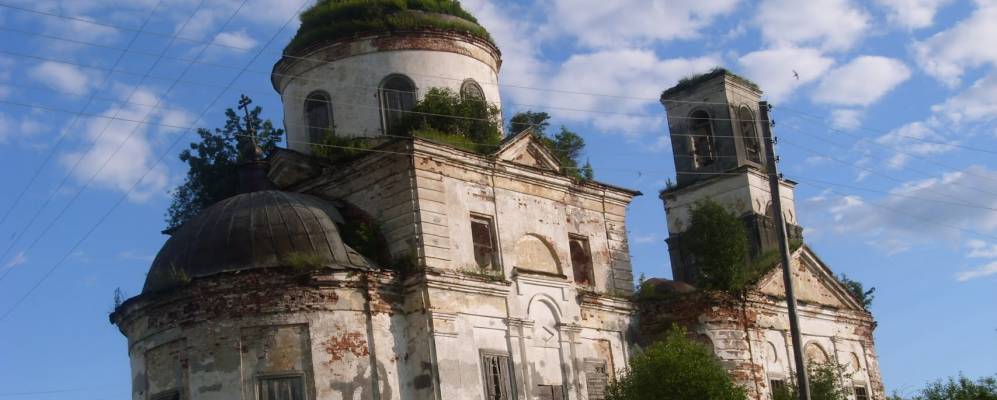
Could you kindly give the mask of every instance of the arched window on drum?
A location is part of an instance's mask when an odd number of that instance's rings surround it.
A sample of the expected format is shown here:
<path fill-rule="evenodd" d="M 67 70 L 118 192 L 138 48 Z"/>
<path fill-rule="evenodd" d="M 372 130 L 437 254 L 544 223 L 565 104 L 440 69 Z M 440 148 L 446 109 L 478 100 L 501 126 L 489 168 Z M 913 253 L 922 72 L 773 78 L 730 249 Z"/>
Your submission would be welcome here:
<path fill-rule="evenodd" d="M 406 113 L 414 108 L 416 101 L 416 87 L 412 80 L 405 76 L 398 74 L 388 76 L 382 83 L 379 92 L 382 117 L 382 122 L 385 134 L 397 134 L 396 130 Z"/>
<path fill-rule="evenodd" d="M 316 91 L 307 96 L 304 104 L 305 122 L 307 126 L 307 131 L 309 135 L 308 140 L 312 143 L 318 143 L 322 142 L 326 135 L 333 127 L 333 117 L 331 100 L 329 95 L 324 92 Z"/>

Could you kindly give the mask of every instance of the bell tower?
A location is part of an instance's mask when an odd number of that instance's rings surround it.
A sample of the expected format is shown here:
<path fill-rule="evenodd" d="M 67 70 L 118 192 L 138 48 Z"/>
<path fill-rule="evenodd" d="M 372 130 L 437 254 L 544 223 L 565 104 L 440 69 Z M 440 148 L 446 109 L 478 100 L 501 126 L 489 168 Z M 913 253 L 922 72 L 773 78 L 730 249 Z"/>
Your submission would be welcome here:
<path fill-rule="evenodd" d="M 684 79 L 661 95 L 661 101 L 666 110 L 673 151 L 673 158 L 677 176 L 676 183 L 663 190 L 660 195 L 665 207 L 669 232 L 668 244 L 674 279 L 692 283 L 696 275 L 695 267 L 682 244 L 683 233 L 689 228 L 690 210 L 698 202 L 709 199 L 715 201 L 741 217 L 748 231 L 749 253 L 752 259 L 778 249 L 777 233 L 773 220 L 771 197 L 764 164 L 766 157 L 762 134 L 763 122 L 759 121 L 759 103 L 762 93 L 757 85 L 722 68 L 716 68 L 708 73 Z M 795 182 L 784 180 L 780 184 L 784 216 L 791 242 L 802 238 L 802 229 L 797 225 L 794 200 Z"/>

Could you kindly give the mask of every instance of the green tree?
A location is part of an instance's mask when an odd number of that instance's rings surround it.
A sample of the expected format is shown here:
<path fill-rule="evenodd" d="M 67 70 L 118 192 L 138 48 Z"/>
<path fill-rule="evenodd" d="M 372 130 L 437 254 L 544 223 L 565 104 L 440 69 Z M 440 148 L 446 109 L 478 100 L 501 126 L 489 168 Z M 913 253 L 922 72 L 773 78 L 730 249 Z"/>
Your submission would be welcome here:
<path fill-rule="evenodd" d="M 821 364 L 811 363 L 808 366 L 808 378 L 810 385 L 811 400 L 847 400 L 851 390 L 842 386 L 842 379 L 850 379 L 850 375 L 845 368 L 833 361 Z M 796 385 L 793 382 L 777 390 L 773 390 L 773 400 L 796 400 L 799 398 Z"/>
<path fill-rule="evenodd" d="M 691 223 L 689 228 L 683 235 L 681 241 L 693 259 L 693 264 L 698 272 L 696 279 L 697 285 L 706 289 L 729 291 L 741 291 L 754 278 L 754 274 L 745 266 L 748 253 L 748 242 L 746 230 L 740 218 L 715 201 L 708 199 L 697 203 L 691 208 Z"/>
<path fill-rule="evenodd" d="M 852 296 L 862 304 L 864 308 L 868 309 L 872 303 L 876 289 L 875 287 L 871 287 L 867 290 L 865 290 L 863 284 L 860 282 L 849 278 L 844 274 L 840 274 L 838 277 L 839 282 L 847 289 Z"/>
<path fill-rule="evenodd" d="M 744 390 L 733 383 L 720 362 L 708 347 L 687 338 L 685 329 L 673 326 L 663 341 L 657 342 L 632 357 L 626 370 L 620 379 L 611 383 L 607 390 L 606 400 L 740 400 L 747 399 Z"/>
<path fill-rule="evenodd" d="M 945 381 L 940 380 L 929 384 L 916 395 L 911 400 L 997 400 L 997 375 L 989 377 L 985 377 L 979 378 L 976 382 L 960 374 L 956 378 L 950 377 Z"/>
<path fill-rule="evenodd" d="M 512 134 L 516 134 L 528 128 L 532 127 L 534 131 L 547 147 L 557 158 L 562 168 L 562 173 L 572 176 L 581 180 L 590 180 L 594 178 L 594 171 L 588 160 L 582 165 L 580 159 L 585 147 L 584 138 L 562 125 L 558 133 L 551 135 L 547 133 L 550 115 L 545 112 L 524 111 L 516 114 L 510 120 L 509 130 Z"/>
<path fill-rule="evenodd" d="M 475 97 L 463 96 L 448 88 L 431 88 L 422 99 L 417 102 L 411 111 L 407 113 L 391 134 L 400 135 L 430 136 L 430 138 L 461 143 L 461 147 L 484 153 L 494 150 L 501 140 L 501 117 L 498 107 Z"/>
<path fill-rule="evenodd" d="M 200 128 L 196 131 L 201 141 L 191 143 L 189 148 L 182 151 L 179 156 L 180 160 L 189 166 L 184 183 L 172 191 L 172 201 L 166 215 L 167 229 L 176 228 L 214 203 L 236 194 L 238 190 L 237 168 L 239 155 L 238 142 L 240 138 L 247 138 L 255 132 L 257 143 L 262 150 L 264 159 L 269 157 L 276 149 L 284 133 L 282 129 L 275 128 L 271 121 L 259 118 L 262 110 L 259 106 L 248 108 L 253 101 L 243 94 L 240 99 L 241 113 L 230 108 L 224 111 L 227 119 L 224 127 L 212 130 Z"/>

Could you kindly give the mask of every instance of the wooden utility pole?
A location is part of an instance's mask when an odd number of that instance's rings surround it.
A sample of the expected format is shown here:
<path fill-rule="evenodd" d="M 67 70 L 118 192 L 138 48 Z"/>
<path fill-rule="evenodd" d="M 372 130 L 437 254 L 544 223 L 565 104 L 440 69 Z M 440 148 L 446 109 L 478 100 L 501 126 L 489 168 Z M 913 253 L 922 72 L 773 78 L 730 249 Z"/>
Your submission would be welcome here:
<path fill-rule="evenodd" d="M 796 368 L 796 378 L 798 395 L 800 400 L 810 400 L 810 391 L 806 365 L 804 359 L 801 336 L 797 311 L 797 304 L 793 287 L 791 263 L 788 240 L 781 201 L 780 182 L 780 176 L 777 170 L 777 160 L 774 151 L 774 139 L 771 131 L 772 125 L 769 116 L 770 105 L 762 100 L 759 105 L 762 126 L 763 138 L 766 150 L 766 171 L 769 179 L 770 193 L 773 209 L 774 222 L 777 230 L 783 270 L 783 276 L 790 323 L 790 328 Z"/>

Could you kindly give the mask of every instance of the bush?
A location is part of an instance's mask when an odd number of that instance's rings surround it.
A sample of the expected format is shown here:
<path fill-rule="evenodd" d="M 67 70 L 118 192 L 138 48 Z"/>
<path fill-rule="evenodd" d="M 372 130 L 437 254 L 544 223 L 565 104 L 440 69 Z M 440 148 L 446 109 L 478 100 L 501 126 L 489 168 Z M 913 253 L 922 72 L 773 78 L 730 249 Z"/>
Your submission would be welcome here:
<path fill-rule="evenodd" d="M 498 107 L 475 97 L 462 96 L 449 88 L 431 88 L 422 99 L 416 103 L 411 112 L 407 113 L 391 134 L 405 136 L 412 135 L 439 141 L 479 153 L 488 154 L 495 150 L 501 141 L 501 117 Z"/>
<path fill-rule="evenodd" d="M 914 396 L 911 400 L 997 400 L 997 375 L 990 377 L 983 377 L 974 382 L 974 381 L 960 374 L 955 378 L 949 377 L 946 382 L 940 380 L 932 383 L 920 391 L 918 395 Z"/>
<path fill-rule="evenodd" d="M 865 290 L 863 285 L 861 282 L 848 278 L 845 274 L 841 274 L 837 278 L 842 285 L 847 289 L 849 293 L 867 309 L 870 307 L 873 300 L 876 289 L 875 287 L 871 287 L 867 290 Z"/>
<path fill-rule="evenodd" d="M 333 163 L 343 163 L 355 160 L 369 153 L 371 147 L 372 139 L 364 137 L 337 136 L 334 130 L 328 130 L 323 136 L 322 140 L 317 143 L 311 144 L 312 155 L 318 157 L 324 158 Z"/>
<path fill-rule="evenodd" d="M 741 291 L 758 275 L 746 266 L 748 251 L 748 242 L 746 230 L 741 219 L 715 201 L 707 199 L 692 206 L 690 228 L 685 232 L 681 240 L 685 248 L 693 258 L 693 265 L 698 272 L 695 283 L 702 288 L 725 291 Z"/>
<path fill-rule="evenodd" d="M 849 379 L 850 375 L 845 368 L 833 361 L 823 364 L 810 363 L 808 366 L 811 400 L 848 400 L 851 391 L 842 385 L 842 377 Z M 799 398 L 795 383 L 791 382 L 779 390 L 773 390 L 773 400 L 795 400 Z"/>
<path fill-rule="evenodd" d="M 658 342 L 633 356 L 626 370 L 620 379 L 611 383 L 607 390 L 606 400 L 685 400 L 689 399 L 706 400 L 740 400 L 747 399 L 744 390 L 732 382 L 726 371 L 710 349 L 687 338 L 685 330 L 674 325 L 663 341 Z"/>

